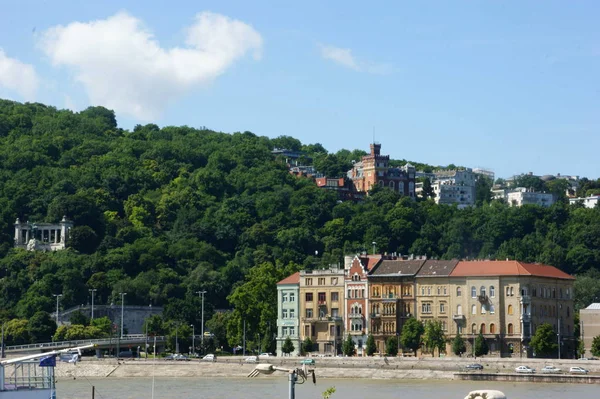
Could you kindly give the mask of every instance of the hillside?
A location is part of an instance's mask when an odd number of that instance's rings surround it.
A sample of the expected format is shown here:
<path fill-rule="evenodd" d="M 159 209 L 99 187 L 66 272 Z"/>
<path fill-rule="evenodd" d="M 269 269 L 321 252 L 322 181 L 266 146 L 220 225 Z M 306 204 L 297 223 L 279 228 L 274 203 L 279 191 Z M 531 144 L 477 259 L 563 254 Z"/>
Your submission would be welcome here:
<path fill-rule="evenodd" d="M 200 300 L 195 292 L 206 289 L 207 320 L 215 309 L 235 308 L 227 320 L 229 345 L 239 341 L 243 319 L 247 320 L 248 336 L 275 330 L 275 282 L 298 269 L 341 262 L 343 255 L 369 250 L 376 241 L 378 251 L 421 254 L 444 258 L 508 258 L 552 264 L 572 274 L 597 268 L 600 258 L 600 210 L 557 204 L 547 209 L 535 207 L 510 208 L 498 202 L 462 211 L 428 201 L 414 202 L 387 190 L 375 191 L 363 203 L 339 203 L 334 192 L 318 189 L 311 180 L 291 177 L 284 163 L 272 156 L 272 148 L 301 148 L 336 175 L 362 152 L 344 150 L 331 155 L 319 145 L 304 145 L 290 136 L 271 139 L 248 132 L 229 134 L 187 127 L 136 126 L 132 132 L 118 128 L 113 111 L 94 106 L 77 113 L 37 104 L 23 104 L 0 100 L 0 313 L 0 319 L 30 318 L 38 311 L 52 312 L 55 304 L 52 294 L 63 293 L 61 303 L 64 308 L 89 302 L 88 289 L 96 288 L 96 304 L 118 303 L 119 292 L 127 292 L 127 304 L 166 306 L 165 319 L 199 323 Z M 24 221 L 58 221 L 66 214 L 74 223 L 71 249 L 54 253 L 30 252 L 13 249 L 14 223 L 17 217 Z"/>

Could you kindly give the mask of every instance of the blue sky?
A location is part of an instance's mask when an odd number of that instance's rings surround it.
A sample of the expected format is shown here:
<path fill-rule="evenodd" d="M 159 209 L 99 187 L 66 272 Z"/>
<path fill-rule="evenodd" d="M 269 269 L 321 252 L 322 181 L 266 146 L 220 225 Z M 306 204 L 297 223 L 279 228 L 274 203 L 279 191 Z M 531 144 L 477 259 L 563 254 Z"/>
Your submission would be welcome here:
<path fill-rule="evenodd" d="M 531 171 L 537 174 L 572 174 L 600 178 L 600 163 L 595 161 L 600 143 L 600 4 L 596 1 L 447 1 L 391 2 L 313 1 L 130 1 L 2 0 L 0 18 L 0 97 L 23 101 L 37 101 L 81 111 L 89 105 L 104 105 L 115 109 L 120 125 L 130 129 L 137 123 L 201 126 L 224 132 L 248 131 L 267 136 L 291 135 L 306 143 L 320 142 L 330 151 L 359 148 L 366 150 L 374 137 L 391 157 L 442 165 L 450 163 L 493 169 L 499 177 Z"/>

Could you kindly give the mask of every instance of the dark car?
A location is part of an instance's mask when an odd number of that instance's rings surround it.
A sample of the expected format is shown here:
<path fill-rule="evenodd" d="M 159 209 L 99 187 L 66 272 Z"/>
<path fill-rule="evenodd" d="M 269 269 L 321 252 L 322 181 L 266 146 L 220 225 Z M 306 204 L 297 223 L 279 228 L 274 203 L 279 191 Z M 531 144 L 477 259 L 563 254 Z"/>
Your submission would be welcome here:
<path fill-rule="evenodd" d="M 133 358 L 134 356 L 133 352 L 131 351 L 120 351 L 118 355 L 119 358 Z"/>
<path fill-rule="evenodd" d="M 484 368 L 483 365 L 475 363 L 471 364 L 469 364 L 466 366 L 464 367 L 468 370 L 482 370 Z"/>

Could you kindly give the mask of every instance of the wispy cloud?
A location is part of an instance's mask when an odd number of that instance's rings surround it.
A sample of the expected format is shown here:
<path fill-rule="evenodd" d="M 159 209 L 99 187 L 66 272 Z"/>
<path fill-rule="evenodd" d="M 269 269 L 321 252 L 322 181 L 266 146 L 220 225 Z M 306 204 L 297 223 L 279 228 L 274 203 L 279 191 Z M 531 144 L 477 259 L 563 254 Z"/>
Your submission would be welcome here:
<path fill-rule="evenodd" d="M 249 52 L 258 60 L 261 55 L 263 40 L 260 34 L 246 23 L 218 14 L 207 12 L 197 14 L 192 25 L 187 28 L 185 46 L 164 49 L 142 21 L 123 11 L 106 19 L 87 22 L 73 22 L 65 26 L 55 26 L 44 32 L 39 45 L 55 66 L 63 66 L 72 71 L 75 80 L 82 85 L 92 103 L 106 106 L 131 117 L 144 121 L 156 119 L 169 104 L 190 90 L 216 79 Z"/>
<path fill-rule="evenodd" d="M 39 79 L 37 74 L 33 65 L 24 63 L 14 58 L 8 57 L 0 47 L 0 88 L 4 88 L 16 93 L 23 97 L 26 100 L 34 100 L 39 83 Z"/>
<path fill-rule="evenodd" d="M 350 48 L 343 48 L 321 44 L 318 45 L 322 58 L 332 61 L 340 65 L 358 72 L 365 72 L 373 74 L 388 74 L 392 72 L 392 67 L 388 64 L 376 63 L 369 61 L 358 59 L 354 56 Z"/>

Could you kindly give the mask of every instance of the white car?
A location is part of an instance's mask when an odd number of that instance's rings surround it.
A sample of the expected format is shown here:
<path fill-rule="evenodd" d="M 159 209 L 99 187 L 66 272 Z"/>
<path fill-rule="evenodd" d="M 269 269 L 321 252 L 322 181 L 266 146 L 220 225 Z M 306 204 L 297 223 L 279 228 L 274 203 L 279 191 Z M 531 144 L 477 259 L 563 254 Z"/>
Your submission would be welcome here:
<path fill-rule="evenodd" d="M 260 353 L 258 356 L 258 358 L 265 358 L 274 356 L 272 354 L 272 353 Z"/>
<path fill-rule="evenodd" d="M 214 354 L 207 354 L 201 359 L 204 361 L 208 361 L 215 362 L 216 360 L 216 358 Z"/>
<path fill-rule="evenodd" d="M 543 367 L 540 371 L 542 372 L 540 373 L 549 373 L 554 374 L 562 372 L 560 371 L 562 370 L 553 366 L 548 365 L 548 366 Z"/>
<path fill-rule="evenodd" d="M 246 363 L 257 363 L 258 361 L 258 360 L 257 356 L 249 356 L 243 361 Z"/>
<path fill-rule="evenodd" d="M 589 372 L 590 371 L 581 367 L 571 367 L 569 370 L 570 373 L 577 374 L 588 374 Z"/>
<path fill-rule="evenodd" d="M 535 373 L 535 369 L 533 369 L 527 366 L 519 366 L 515 368 L 515 372 L 520 373 L 524 373 L 531 374 Z"/>

